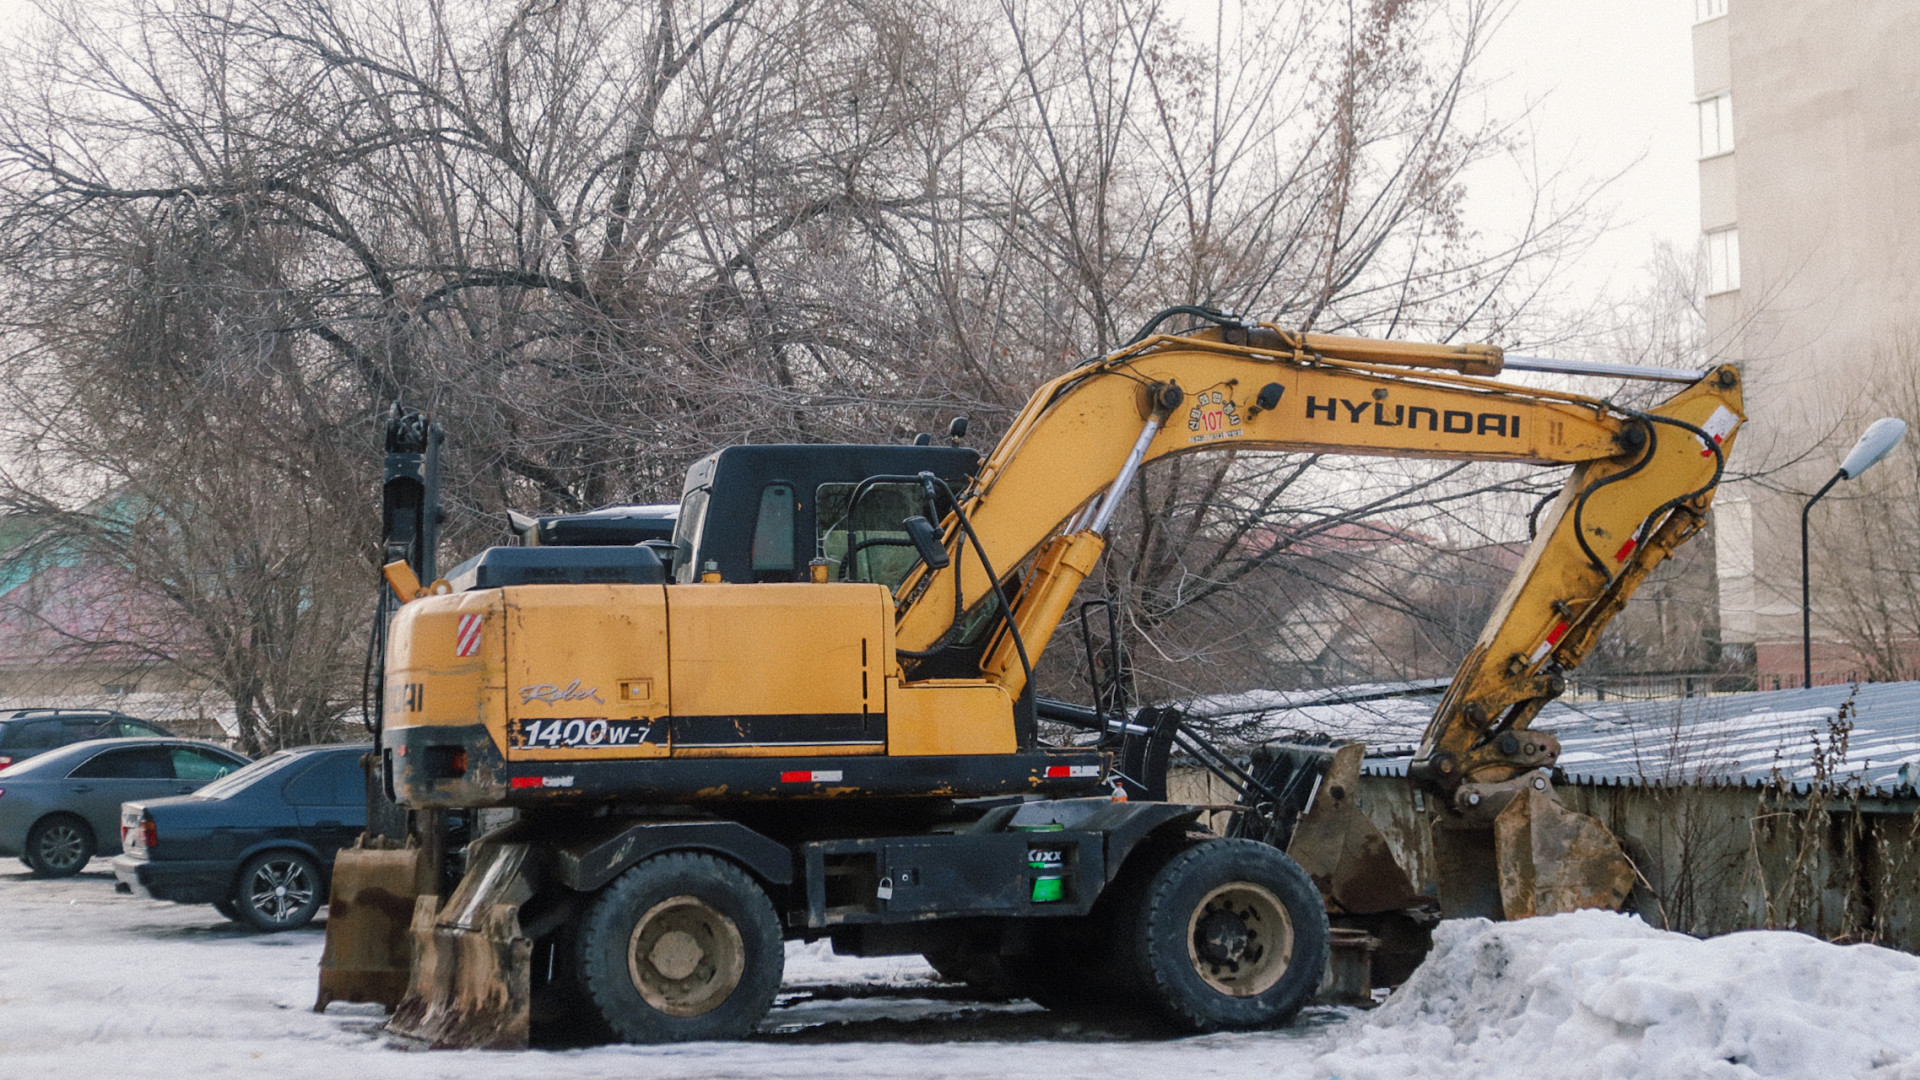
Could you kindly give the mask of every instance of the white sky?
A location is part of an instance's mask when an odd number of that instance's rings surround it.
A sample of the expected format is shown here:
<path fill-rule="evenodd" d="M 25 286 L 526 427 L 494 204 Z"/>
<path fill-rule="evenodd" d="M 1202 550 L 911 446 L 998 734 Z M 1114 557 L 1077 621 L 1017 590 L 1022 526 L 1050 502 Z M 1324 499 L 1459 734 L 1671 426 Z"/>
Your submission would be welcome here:
<path fill-rule="evenodd" d="M 1657 242 L 1666 241 L 1687 250 L 1698 237 L 1697 139 L 1692 101 L 1691 0 L 1515 0 L 1487 49 L 1482 78 L 1496 80 L 1489 103 L 1495 115 L 1517 115 L 1532 108 L 1523 130 L 1531 132 L 1537 169 L 1543 173 L 1563 172 L 1570 185 L 1611 181 L 1600 200 L 1616 224 L 1571 272 L 1570 285 L 1581 291 L 1618 291 L 1639 277 Z M 1517 165 L 1503 176 L 1489 172 L 1476 207 L 1494 218 L 1509 212 L 1525 192 Z"/>
<path fill-rule="evenodd" d="M 1691 0 L 1505 0 L 1507 10 L 1487 49 L 1480 76 L 1492 85 L 1487 104 L 1493 116 L 1523 117 L 1521 130 L 1530 136 L 1532 156 L 1485 169 L 1473 182 L 1471 208 L 1476 226 L 1496 234 L 1526 210 L 1528 173 L 1558 177 L 1558 188 L 1568 194 L 1606 182 L 1600 201 L 1615 225 L 1562 278 L 1569 300 L 1628 292 L 1640 278 L 1657 241 L 1691 246 L 1698 233 L 1698 197 L 1691 85 Z M 1167 0 L 1169 7 L 1191 27 L 1211 23 L 1219 0 Z M 0 42 L 11 36 L 27 6 L 26 0 L 0 0 Z"/>

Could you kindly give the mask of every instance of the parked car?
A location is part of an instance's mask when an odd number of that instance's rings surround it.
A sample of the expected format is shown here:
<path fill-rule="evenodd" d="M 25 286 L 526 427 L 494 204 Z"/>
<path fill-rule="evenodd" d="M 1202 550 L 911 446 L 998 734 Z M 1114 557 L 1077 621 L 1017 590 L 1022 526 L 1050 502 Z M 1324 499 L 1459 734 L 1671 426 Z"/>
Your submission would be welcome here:
<path fill-rule="evenodd" d="M 0 768 L 5 768 L 50 750 L 77 742 L 117 737 L 172 737 L 174 733 L 159 724 L 110 710 L 22 709 L 0 714 Z"/>
<path fill-rule="evenodd" d="M 112 862 L 119 889 L 156 899 L 188 903 L 209 903 L 230 920 L 263 931 L 290 930 L 307 924 L 325 901 L 335 854 L 355 841 L 366 825 L 366 794 L 361 759 L 372 747 L 363 744 L 303 747 L 276 752 L 188 796 L 131 801 L 121 808 L 120 822 L 127 850 Z"/>
<path fill-rule="evenodd" d="M 78 873 L 94 855 L 113 855 L 121 850 L 120 822 L 121 804 L 127 800 L 190 793 L 249 764 L 246 757 L 211 743 L 166 737 L 98 739 L 49 750 L 0 771 L 0 855 L 19 856 L 38 876 L 61 877 Z"/>

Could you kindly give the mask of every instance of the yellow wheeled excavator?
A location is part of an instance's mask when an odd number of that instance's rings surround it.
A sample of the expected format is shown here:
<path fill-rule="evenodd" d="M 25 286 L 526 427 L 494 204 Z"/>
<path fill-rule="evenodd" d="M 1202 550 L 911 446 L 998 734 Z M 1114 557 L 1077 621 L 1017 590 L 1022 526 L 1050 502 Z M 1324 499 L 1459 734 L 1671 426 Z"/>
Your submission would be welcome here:
<path fill-rule="evenodd" d="M 942 970 L 999 982 L 1054 1009 L 1143 1010 L 1187 1031 L 1258 1027 L 1286 1020 L 1312 996 L 1328 963 L 1330 920 L 1388 913 L 1421 897 L 1351 800 L 1362 748 L 1273 746 L 1237 762 L 1195 738 L 1168 709 L 1080 708 L 1035 698 L 1031 673 L 1100 558 L 1121 499 L 1144 464 L 1177 454 L 1278 450 L 1573 466 L 1563 492 L 1539 516 L 1535 540 L 1433 717 L 1410 770 L 1432 809 L 1442 911 L 1513 918 L 1624 901 L 1632 870 L 1606 828 L 1561 806 L 1551 792 L 1558 742 L 1529 724 L 1648 573 L 1701 528 L 1743 413 L 1735 369 L 1680 372 L 1519 360 L 1491 346 L 1438 346 L 1299 333 L 1186 307 L 1164 313 L 1132 343 L 1042 385 L 986 458 L 958 446 L 733 446 L 691 467 L 670 541 L 598 532 L 595 544 L 495 548 L 425 584 L 416 557 L 387 567 L 395 611 L 385 645 L 377 776 L 415 814 L 516 812 L 466 845 L 458 883 L 436 879 L 434 842 L 341 855 L 320 997 L 397 1003 L 390 1030 L 441 1046 L 524 1046 L 534 1024 L 567 1023 L 596 1036 L 643 1042 L 741 1036 L 762 1017 L 781 981 L 784 939 L 829 939 L 841 953 L 924 953 Z M 1246 793 L 1227 837 L 1207 831 L 1199 807 L 1165 799 L 1166 751 L 1177 742 Z M 1504 366 L 1675 381 L 1678 392 L 1647 410 L 1498 380 Z M 1185 316 L 1201 328 L 1160 334 L 1161 321 Z M 1061 723 L 1084 733 L 1049 741 Z"/>

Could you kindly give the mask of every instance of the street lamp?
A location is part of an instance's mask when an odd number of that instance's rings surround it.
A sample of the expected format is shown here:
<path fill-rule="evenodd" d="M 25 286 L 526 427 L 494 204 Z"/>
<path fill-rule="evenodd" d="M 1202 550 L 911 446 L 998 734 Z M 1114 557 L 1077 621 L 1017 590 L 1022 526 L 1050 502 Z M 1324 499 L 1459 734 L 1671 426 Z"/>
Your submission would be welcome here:
<path fill-rule="evenodd" d="M 1886 417 L 1875 421 L 1862 433 L 1832 478 L 1809 499 L 1803 507 L 1801 524 L 1802 562 L 1803 687 L 1810 688 L 1812 684 L 1810 609 L 1809 514 L 1814 504 L 1842 479 L 1854 479 L 1883 458 L 1906 435 L 1907 425 L 1902 419 Z"/>

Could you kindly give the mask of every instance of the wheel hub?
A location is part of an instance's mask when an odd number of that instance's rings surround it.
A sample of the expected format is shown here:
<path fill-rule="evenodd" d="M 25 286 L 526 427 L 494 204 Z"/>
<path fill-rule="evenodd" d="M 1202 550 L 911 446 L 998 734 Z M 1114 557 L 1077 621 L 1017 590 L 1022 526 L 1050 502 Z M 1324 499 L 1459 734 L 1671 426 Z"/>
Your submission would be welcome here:
<path fill-rule="evenodd" d="M 1231 910 L 1221 908 L 1208 911 L 1200 920 L 1196 933 L 1196 949 L 1204 961 L 1217 965 L 1237 965 L 1252 943 L 1252 936 L 1243 918 Z"/>
<path fill-rule="evenodd" d="M 739 985 L 745 970 L 745 941 L 733 920 L 705 901 L 693 896 L 676 896 L 658 903 L 638 919 L 628 941 L 628 970 L 636 989 L 651 1007 L 672 1016 L 697 1016 L 721 1006 Z"/>
<path fill-rule="evenodd" d="M 1196 906 L 1189 920 L 1188 953 L 1196 973 L 1211 989 L 1235 997 L 1252 997 L 1271 989 L 1286 972 L 1291 961 L 1293 931 L 1290 917 L 1276 895 L 1265 887 L 1249 882 L 1232 882 L 1209 891 Z"/>

